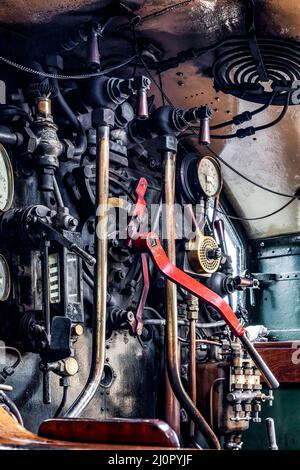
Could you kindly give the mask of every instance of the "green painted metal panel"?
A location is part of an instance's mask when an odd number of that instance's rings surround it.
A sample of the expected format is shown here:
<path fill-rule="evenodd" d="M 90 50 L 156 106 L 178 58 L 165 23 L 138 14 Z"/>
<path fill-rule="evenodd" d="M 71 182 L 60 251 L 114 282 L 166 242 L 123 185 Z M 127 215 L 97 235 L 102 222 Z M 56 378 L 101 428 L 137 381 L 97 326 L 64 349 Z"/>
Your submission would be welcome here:
<path fill-rule="evenodd" d="M 275 237 L 277 238 L 261 241 L 255 245 L 252 271 L 260 273 L 280 274 L 285 273 L 284 277 L 275 281 L 263 281 L 263 288 L 255 292 L 256 307 L 251 310 L 251 323 L 256 324 L 262 323 L 268 328 L 272 330 L 286 330 L 272 333 L 272 335 L 279 340 L 289 340 L 300 339 L 300 241 L 297 237 Z M 294 329 L 299 331 L 289 331 Z"/>
<path fill-rule="evenodd" d="M 255 292 L 256 306 L 250 309 L 251 324 L 264 324 L 269 330 L 282 330 L 271 333 L 269 339 L 283 341 L 300 340 L 300 235 L 285 237 L 278 237 L 254 242 L 252 257 L 251 272 L 277 274 L 277 281 L 268 281 L 261 290 Z M 280 450 L 300 450 L 300 384 L 282 386 L 274 392 L 275 400 L 272 408 L 264 404 L 262 414 L 262 423 L 257 424 L 253 423 L 250 428 L 244 436 L 244 449 L 264 449 L 268 448 L 266 430 L 264 420 L 269 416 L 274 418 L 276 425 L 278 445 Z M 282 273 L 286 274 L 280 279 Z"/>
<path fill-rule="evenodd" d="M 243 450 L 268 450 L 268 442 L 265 422 L 265 418 L 270 417 L 274 418 L 276 429 L 277 442 L 279 450 L 300 450 L 300 387 L 281 387 L 283 388 L 274 391 L 274 395 L 275 399 L 272 408 L 268 404 L 264 404 L 261 414 L 262 419 L 262 423 L 251 423 L 248 431 L 244 433 L 243 439 L 244 443 Z"/>

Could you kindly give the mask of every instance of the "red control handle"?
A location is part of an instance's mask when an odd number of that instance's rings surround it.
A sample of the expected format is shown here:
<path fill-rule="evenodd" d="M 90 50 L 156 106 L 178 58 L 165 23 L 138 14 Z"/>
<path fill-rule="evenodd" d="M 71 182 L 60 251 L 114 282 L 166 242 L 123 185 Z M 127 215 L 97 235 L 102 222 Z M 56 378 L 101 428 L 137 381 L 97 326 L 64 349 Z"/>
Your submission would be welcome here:
<path fill-rule="evenodd" d="M 149 252 L 155 266 L 170 280 L 179 285 L 192 294 L 212 305 L 224 319 L 234 334 L 239 337 L 245 333 L 245 330 L 228 304 L 218 295 L 175 266 L 171 263 L 162 247 L 157 234 L 151 232 L 144 235 L 143 238 L 132 240 L 132 246 L 141 251 L 145 251 Z"/>
<path fill-rule="evenodd" d="M 268 383 L 271 388 L 278 388 L 279 384 L 276 378 L 248 338 L 244 328 L 229 305 L 217 294 L 181 270 L 171 263 L 160 242 L 158 235 L 154 232 L 150 232 L 131 239 L 128 245 L 143 253 L 148 252 L 150 255 L 155 266 L 166 278 L 182 287 L 187 291 L 201 299 L 211 304 L 223 318 L 235 336 L 239 337 L 250 356 L 258 368 L 265 377 Z M 147 186 L 147 180 L 141 178 L 137 188 L 137 202 L 139 204 L 135 211 L 135 215 L 139 218 L 142 217 L 146 205 L 144 200 L 144 196 Z M 142 296 L 142 302 L 145 302 L 145 297 Z M 139 319 L 141 323 L 140 314 L 139 312 Z"/>

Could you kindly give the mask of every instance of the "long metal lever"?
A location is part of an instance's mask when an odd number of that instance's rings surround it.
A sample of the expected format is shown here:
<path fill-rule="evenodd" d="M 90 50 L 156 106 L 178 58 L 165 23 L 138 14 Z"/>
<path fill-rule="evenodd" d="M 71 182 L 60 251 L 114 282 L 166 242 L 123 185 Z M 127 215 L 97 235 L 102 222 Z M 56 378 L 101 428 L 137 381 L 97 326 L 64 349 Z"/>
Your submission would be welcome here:
<path fill-rule="evenodd" d="M 269 450 L 278 450 L 278 448 L 276 440 L 276 436 L 274 419 L 269 417 L 265 419 L 266 424 L 267 432 L 269 444 Z"/>
<path fill-rule="evenodd" d="M 96 259 L 90 255 L 75 243 L 69 240 L 63 235 L 52 227 L 46 223 L 40 220 L 35 221 L 35 225 L 38 226 L 40 230 L 45 232 L 48 240 L 52 240 L 57 242 L 66 248 L 70 251 L 76 254 L 92 267 L 96 263 Z"/>
<path fill-rule="evenodd" d="M 166 278 L 179 285 L 192 294 L 212 305 L 224 319 L 235 336 L 239 337 L 250 356 L 258 368 L 264 376 L 270 388 L 279 388 L 279 383 L 263 359 L 258 353 L 246 335 L 246 332 L 231 308 L 221 297 L 211 290 L 206 287 L 171 263 L 162 247 L 158 237 L 154 232 L 151 232 L 131 241 L 132 247 L 142 252 L 148 252 L 158 270 L 164 274 Z"/>

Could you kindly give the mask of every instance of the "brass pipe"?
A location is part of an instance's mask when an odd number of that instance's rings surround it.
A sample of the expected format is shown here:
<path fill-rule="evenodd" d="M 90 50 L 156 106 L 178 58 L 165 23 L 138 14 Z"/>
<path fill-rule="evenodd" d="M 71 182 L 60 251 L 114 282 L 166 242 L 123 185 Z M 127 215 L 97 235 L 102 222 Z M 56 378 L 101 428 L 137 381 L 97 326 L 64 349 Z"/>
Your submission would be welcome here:
<path fill-rule="evenodd" d="M 165 373 L 165 419 L 168 424 L 177 434 L 179 437 L 181 432 L 180 425 L 180 404 L 176 397 L 174 393 L 169 379 L 167 367 L 166 366 Z"/>
<path fill-rule="evenodd" d="M 105 357 L 106 314 L 107 284 L 107 237 L 108 231 L 107 218 L 107 214 L 109 191 L 109 152 L 110 148 L 109 144 L 110 124 L 98 125 L 97 130 L 97 153 L 98 157 L 96 161 L 96 191 L 95 208 L 96 212 L 95 221 L 95 254 L 96 258 L 94 290 L 94 307 L 93 324 L 92 355 L 90 372 L 85 387 L 64 416 L 73 417 L 79 416 L 89 403 L 94 396 L 100 384 L 103 372 Z"/>
<path fill-rule="evenodd" d="M 176 154 L 170 151 L 166 151 L 164 154 L 164 169 L 165 173 L 164 182 L 164 186 L 165 220 L 166 251 L 170 260 L 174 264 L 176 264 L 175 236 L 174 211 L 175 183 L 174 178 L 174 174 Z M 180 436 L 180 404 L 174 394 L 169 378 L 167 369 L 165 378 L 166 398 L 166 421 L 175 431 Z M 168 280 L 166 282 L 166 305 L 167 317 L 173 317 L 175 311 L 177 315 L 177 285 Z M 168 344 L 167 347 L 166 353 L 167 357 L 167 365 L 169 361 L 168 352 Z M 176 360 L 179 368 L 179 355 L 177 352 L 177 356 Z M 174 339 L 178 344 L 178 339 Z M 176 351 L 178 347 L 176 343 Z M 167 329 L 168 320 L 166 327 Z"/>
<path fill-rule="evenodd" d="M 210 446 L 217 449 L 222 449 L 217 437 L 195 405 L 184 388 L 180 377 L 179 364 L 178 341 L 178 327 L 177 323 L 178 319 L 177 310 L 177 294 L 176 285 L 168 280 L 166 283 L 166 331 L 167 353 L 167 362 L 169 379 L 174 393 L 177 398 L 189 416 L 194 422 L 197 428 L 204 436 Z M 175 163 L 176 155 L 175 151 L 167 151 L 164 152 L 164 186 L 165 208 L 166 244 L 168 257 L 172 263 L 176 264 L 175 229 L 175 214 L 174 210 L 175 194 Z"/>
<path fill-rule="evenodd" d="M 189 355 L 189 380 L 190 396 L 192 401 L 196 406 L 197 392 L 196 369 L 196 319 L 190 319 L 190 327 L 189 338 L 190 342 Z M 190 422 L 190 437 L 194 437 L 194 424 L 192 420 Z"/>

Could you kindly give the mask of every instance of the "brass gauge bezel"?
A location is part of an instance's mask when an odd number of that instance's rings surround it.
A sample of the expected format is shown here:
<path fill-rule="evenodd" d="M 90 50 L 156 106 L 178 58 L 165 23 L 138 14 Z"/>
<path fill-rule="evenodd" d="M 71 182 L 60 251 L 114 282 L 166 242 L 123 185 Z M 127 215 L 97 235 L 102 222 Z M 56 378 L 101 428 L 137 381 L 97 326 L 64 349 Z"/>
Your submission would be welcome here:
<path fill-rule="evenodd" d="M 211 198 L 215 198 L 219 196 L 222 190 L 223 184 L 223 179 L 221 169 L 221 167 L 218 161 L 213 157 L 209 155 L 205 156 L 202 156 L 197 163 L 197 177 L 201 190 L 206 197 Z M 202 186 L 199 175 L 199 168 L 203 160 L 208 160 L 213 163 L 214 166 L 218 173 L 219 177 L 219 181 L 220 181 L 218 190 L 212 195 L 208 195 L 207 193 Z"/>
<path fill-rule="evenodd" d="M 1 155 L 0 158 L 4 158 L 3 159 L 7 174 L 8 193 L 8 197 L 7 202 L 4 208 L 0 208 L 0 212 L 4 212 L 8 211 L 11 207 L 13 202 L 14 192 L 14 183 L 13 168 L 8 154 L 5 148 L 1 143 L 0 146 L 0 151 Z"/>

